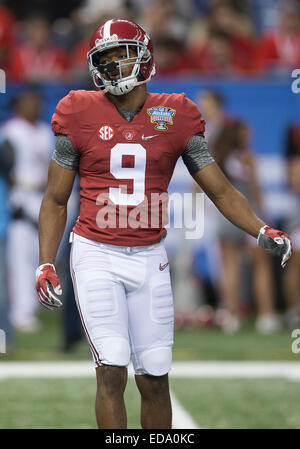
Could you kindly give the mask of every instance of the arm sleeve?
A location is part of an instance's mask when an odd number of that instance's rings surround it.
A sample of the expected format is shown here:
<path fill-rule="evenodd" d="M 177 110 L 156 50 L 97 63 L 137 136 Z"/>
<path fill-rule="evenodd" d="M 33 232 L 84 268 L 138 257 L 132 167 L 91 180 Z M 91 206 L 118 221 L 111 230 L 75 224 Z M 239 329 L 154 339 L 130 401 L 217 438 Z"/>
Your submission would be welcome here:
<path fill-rule="evenodd" d="M 182 159 L 188 170 L 191 175 L 202 169 L 211 163 L 215 162 L 214 158 L 212 157 L 208 150 L 207 144 L 202 133 L 198 133 L 191 137 L 182 154 Z"/>
<path fill-rule="evenodd" d="M 71 141 L 67 135 L 57 134 L 56 137 L 55 149 L 53 153 L 52 159 L 59 165 L 66 169 L 74 170 L 78 170 L 79 165 L 80 155 L 78 151 L 74 147 Z"/>

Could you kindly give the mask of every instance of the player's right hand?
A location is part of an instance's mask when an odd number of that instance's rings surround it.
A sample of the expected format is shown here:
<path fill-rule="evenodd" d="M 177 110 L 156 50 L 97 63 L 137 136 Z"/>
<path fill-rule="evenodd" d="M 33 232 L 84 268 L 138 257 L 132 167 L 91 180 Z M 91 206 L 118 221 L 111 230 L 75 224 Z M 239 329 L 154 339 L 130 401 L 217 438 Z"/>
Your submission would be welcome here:
<path fill-rule="evenodd" d="M 56 273 L 54 265 L 46 263 L 39 266 L 36 271 L 36 288 L 38 296 L 38 299 L 41 305 L 48 309 L 53 310 L 61 306 L 62 304 L 58 297 L 62 294 L 62 290 L 59 279 Z"/>

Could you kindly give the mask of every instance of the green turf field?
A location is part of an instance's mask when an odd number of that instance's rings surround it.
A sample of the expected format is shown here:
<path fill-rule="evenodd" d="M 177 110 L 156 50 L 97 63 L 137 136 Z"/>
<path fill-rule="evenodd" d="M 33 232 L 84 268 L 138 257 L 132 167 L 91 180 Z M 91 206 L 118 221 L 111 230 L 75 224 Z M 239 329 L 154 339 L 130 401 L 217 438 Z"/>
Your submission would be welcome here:
<path fill-rule="evenodd" d="M 280 379 L 264 380 L 178 379 L 171 379 L 170 383 L 172 390 L 181 404 L 190 414 L 199 427 L 210 428 L 265 428 L 269 429 L 290 428 L 300 428 L 300 390 L 297 383 Z M 95 381 L 91 379 L 15 379 L 0 381 L 0 390 L 1 404 L 6 404 L 0 408 L 0 428 L 60 428 L 87 429 L 96 428 L 94 413 Z M 129 379 L 125 396 L 128 418 L 128 428 L 139 429 L 139 397 L 134 381 Z"/>
<path fill-rule="evenodd" d="M 170 384 L 173 392 L 183 408 L 187 411 L 198 426 L 206 428 L 300 428 L 300 391 L 298 382 L 285 379 L 200 379 L 170 378 Z M 94 405 L 96 384 L 94 378 L 30 379 L 4 379 L 0 377 L 0 428 L 96 428 Z M 293 354 L 291 350 L 292 339 L 290 331 L 283 331 L 273 336 L 262 336 L 255 333 L 251 322 L 244 330 L 235 335 L 225 335 L 217 329 L 210 329 L 199 331 L 180 331 L 175 334 L 174 360 L 179 361 L 197 360 L 202 361 L 242 361 L 246 360 L 273 361 L 300 361 L 300 354 Z M 89 348 L 84 338 L 73 352 L 66 355 L 59 350 L 61 343 L 61 314 L 41 311 L 40 316 L 42 327 L 38 333 L 29 335 L 21 334 L 16 336 L 14 350 L 8 354 L 0 354 L 0 374 L 2 363 L 13 361 L 23 361 L 88 360 L 92 363 Z M 129 428 L 139 428 L 139 396 L 133 379 L 129 379 L 125 397 L 127 407 Z"/>

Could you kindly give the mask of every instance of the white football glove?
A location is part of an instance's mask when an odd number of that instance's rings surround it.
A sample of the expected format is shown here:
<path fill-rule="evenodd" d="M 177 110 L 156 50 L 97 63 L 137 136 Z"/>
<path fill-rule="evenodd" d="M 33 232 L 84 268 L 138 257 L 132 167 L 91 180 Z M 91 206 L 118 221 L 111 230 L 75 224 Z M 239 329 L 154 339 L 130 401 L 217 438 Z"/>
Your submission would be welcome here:
<path fill-rule="evenodd" d="M 287 234 L 282 231 L 274 229 L 270 227 L 265 225 L 265 226 L 261 228 L 257 239 L 258 245 L 264 248 L 269 251 L 273 254 L 281 257 L 282 258 L 281 262 L 281 266 L 284 268 L 287 262 L 292 254 L 292 246 L 290 238 Z"/>
<path fill-rule="evenodd" d="M 38 296 L 38 299 L 41 305 L 50 310 L 53 310 L 63 305 L 58 296 L 62 295 L 62 290 L 59 279 L 56 273 L 55 268 L 53 264 L 43 264 L 38 267 L 36 271 L 36 288 Z"/>

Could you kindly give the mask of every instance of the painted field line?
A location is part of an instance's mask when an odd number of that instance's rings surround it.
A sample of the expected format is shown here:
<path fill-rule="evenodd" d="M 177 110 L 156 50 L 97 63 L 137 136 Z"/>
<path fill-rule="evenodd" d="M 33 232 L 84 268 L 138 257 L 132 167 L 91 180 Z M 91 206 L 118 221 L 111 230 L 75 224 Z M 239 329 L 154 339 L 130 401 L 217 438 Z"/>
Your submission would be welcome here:
<path fill-rule="evenodd" d="M 300 377 L 300 362 L 205 362 L 189 361 L 191 362 L 173 362 L 173 366 L 169 377 L 180 378 L 205 378 L 209 377 L 214 378 L 254 378 L 287 377 Z M 90 361 L 66 361 L 34 362 L 0 362 L 0 378 L 20 378 L 29 377 L 34 378 L 43 377 L 95 377 L 95 371 Z M 133 371 L 131 364 L 129 367 L 129 375 L 133 376 Z"/>
<path fill-rule="evenodd" d="M 188 361 L 184 362 L 173 362 L 172 370 L 169 375 L 172 378 L 269 378 L 285 378 L 295 380 L 300 380 L 300 362 L 279 361 L 277 362 L 261 362 L 257 361 L 245 362 L 226 361 L 218 362 L 207 362 Z M 40 378 L 79 377 L 95 377 L 95 370 L 91 361 L 74 361 L 28 362 L 5 362 L 0 360 L 0 379 L 11 378 Z M 131 365 L 129 367 L 129 376 L 133 376 L 133 369 Z"/>
<path fill-rule="evenodd" d="M 175 429 L 198 429 L 200 428 L 195 422 L 189 413 L 185 410 L 172 391 L 170 391 L 171 400 L 172 406 L 172 428 Z"/>
<path fill-rule="evenodd" d="M 256 378 L 284 378 L 296 380 L 300 380 L 300 362 L 286 361 L 278 361 L 274 362 L 268 361 L 243 361 L 201 362 L 188 361 L 186 362 L 175 362 L 169 377 L 186 378 L 241 378 L 251 379 Z"/>

